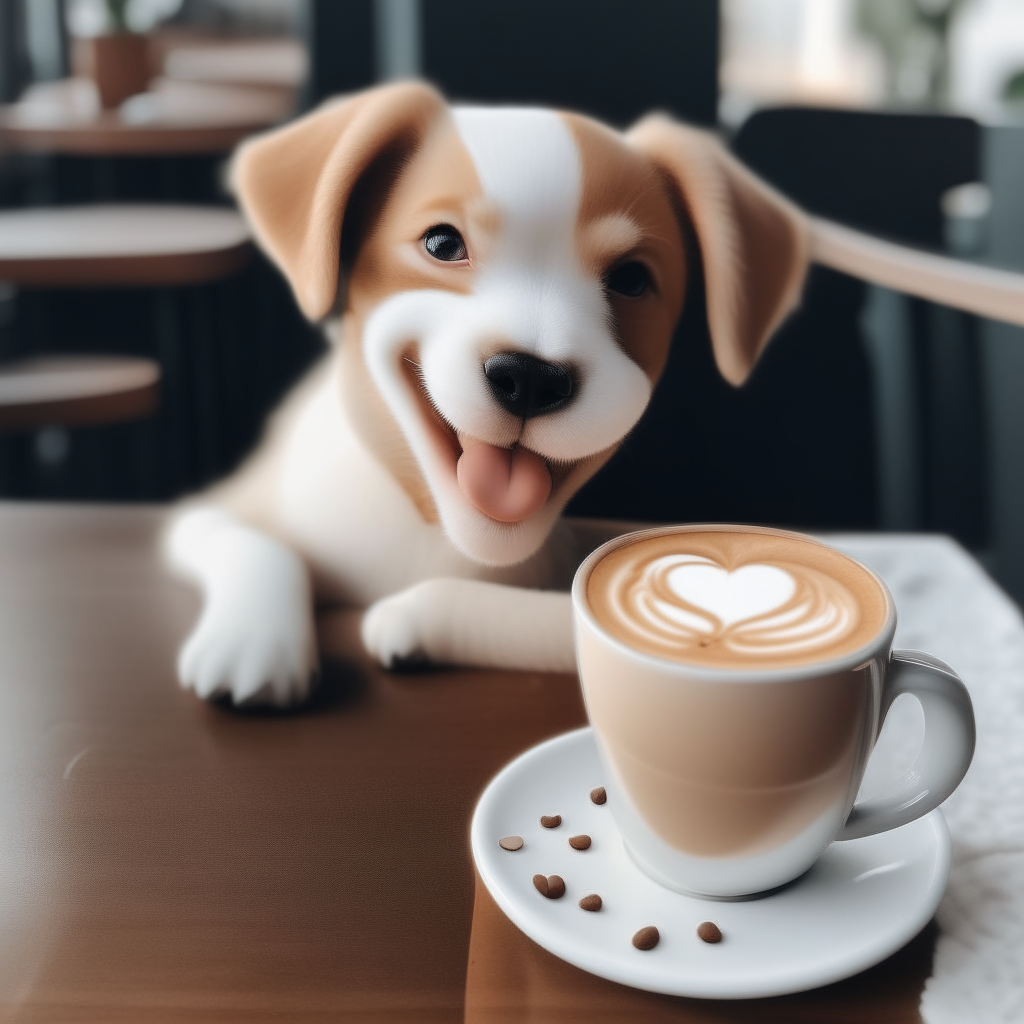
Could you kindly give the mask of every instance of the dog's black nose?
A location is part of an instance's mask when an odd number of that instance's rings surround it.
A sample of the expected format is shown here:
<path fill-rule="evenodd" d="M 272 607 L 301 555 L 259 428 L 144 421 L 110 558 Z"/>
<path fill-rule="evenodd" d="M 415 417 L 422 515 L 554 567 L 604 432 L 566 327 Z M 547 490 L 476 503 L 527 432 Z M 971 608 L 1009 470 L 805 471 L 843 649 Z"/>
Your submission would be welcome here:
<path fill-rule="evenodd" d="M 567 369 L 520 352 L 503 352 L 490 357 L 484 364 L 484 371 L 491 393 L 499 404 L 515 416 L 525 419 L 554 411 L 567 403 L 572 396 L 574 388 L 573 377 Z"/>

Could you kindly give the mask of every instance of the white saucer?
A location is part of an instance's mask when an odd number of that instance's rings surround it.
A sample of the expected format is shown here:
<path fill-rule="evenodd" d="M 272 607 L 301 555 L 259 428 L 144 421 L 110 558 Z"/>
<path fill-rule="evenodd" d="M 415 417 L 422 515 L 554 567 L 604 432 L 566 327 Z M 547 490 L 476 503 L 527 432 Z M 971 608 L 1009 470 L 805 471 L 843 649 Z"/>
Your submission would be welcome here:
<path fill-rule="evenodd" d="M 472 849 L 479 872 L 498 905 L 525 934 L 561 959 L 607 979 L 654 992 L 708 998 L 749 998 L 784 994 L 828 984 L 868 968 L 902 947 L 931 919 L 945 889 L 950 866 L 950 839 L 940 811 L 881 835 L 831 845 L 807 875 L 771 895 L 742 902 L 708 901 L 667 890 L 643 875 L 626 853 L 608 806 L 593 804 L 588 793 L 606 781 L 589 727 L 554 738 L 522 754 L 499 773 L 480 798 L 472 823 Z M 559 900 L 547 900 L 532 884 L 534 874 L 562 876 L 567 890 Z M 648 924 L 659 928 L 660 943 L 646 953 L 631 946 L 632 935 Z M 718 925 L 724 937 L 718 945 L 705 944 L 696 935 L 697 925 L 709 919 Z M 602 896 L 603 908 L 596 913 L 578 907 L 580 897 L 594 892 Z M 583 833 L 593 838 L 590 849 L 580 852 L 569 847 L 568 838 Z M 524 848 L 512 853 L 499 846 L 499 839 L 512 835 L 524 838 Z M 563 824 L 551 830 L 540 826 L 539 816 L 561 814 Z"/>

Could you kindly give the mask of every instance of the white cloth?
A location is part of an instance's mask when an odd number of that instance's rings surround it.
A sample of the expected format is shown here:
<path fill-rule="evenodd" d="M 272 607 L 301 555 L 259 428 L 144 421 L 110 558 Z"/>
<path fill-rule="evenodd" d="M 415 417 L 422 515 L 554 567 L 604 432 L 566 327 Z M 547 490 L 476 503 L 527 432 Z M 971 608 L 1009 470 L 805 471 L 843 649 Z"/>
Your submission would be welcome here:
<path fill-rule="evenodd" d="M 1024 623 L 1019 610 L 963 549 L 945 537 L 834 535 L 825 539 L 877 571 L 894 594 L 899 618 L 895 647 L 923 650 L 948 662 L 962 677 L 972 695 L 979 736 L 974 761 L 960 789 L 942 806 L 953 838 L 953 864 L 949 886 L 938 912 L 940 932 L 932 974 L 924 989 L 920 1009 L 926 1024 L 1000 1024 L 1024 1021 Z M 892 707 L 861 792 L 877 792 L 908 766 L 920 745 L 924 721 L 915 700 L 904 696 Z"/>

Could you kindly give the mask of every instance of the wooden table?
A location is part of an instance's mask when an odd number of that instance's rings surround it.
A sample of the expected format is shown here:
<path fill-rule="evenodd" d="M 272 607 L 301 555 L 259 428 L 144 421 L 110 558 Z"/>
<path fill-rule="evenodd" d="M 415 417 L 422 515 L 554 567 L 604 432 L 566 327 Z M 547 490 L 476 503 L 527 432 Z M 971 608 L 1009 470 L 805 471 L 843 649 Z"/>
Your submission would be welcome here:
<path fill-rule="evenodd" d="M 88 80 L 72 78 L 31 87 L 19 102 L 0 107 L 0 144 L 20 152 L 89 156 L 155 156 L 226 153 L 243 138 L 292 114 L 295 96 L 291 91 L 231 84 L 218 84 L 160 78 L 150 84 L 150 91 L 130 98 L 117 110 L 101 110 L 94 85 Z"/>
<path fill-rule="evenodd" d="M 243 713 L 199 701 L 176 686 L 173 667 L 177 647 L 198 609 L 197 596 L 165 575 L 154 552 L 163 509 L 3 504 L 0 513 L 0 1019 L 21 1022 L 304 1022 L 348 1020 L 490 1024 L 509 1022 L 748 1021 L 917 1022 L 917 999 L 930 966 L 933 932 L 927 931 L 887 962 L 849 981 L 794 997 L 737 1003 L 664 998 L 603 982 L 556 960 L 516 931 L 474 881 L 467 830 L 474 802 L 491 775 L 524 748 L 585 721 L 574 676 L 486 671 L 383 672 L 369 663 L 358 642 L 356 613 L 337 613 L 321 621 L 321 641 L 331 658 L 314 703 L 293 713 Z"/>

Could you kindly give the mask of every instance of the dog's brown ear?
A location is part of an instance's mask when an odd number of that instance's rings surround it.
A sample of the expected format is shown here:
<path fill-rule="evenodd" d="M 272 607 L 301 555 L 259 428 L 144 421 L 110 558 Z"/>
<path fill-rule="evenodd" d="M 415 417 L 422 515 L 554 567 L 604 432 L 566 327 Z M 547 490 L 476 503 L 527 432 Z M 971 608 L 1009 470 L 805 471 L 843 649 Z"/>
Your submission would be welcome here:
<path fill-rule="evenodd" d="M 285 274 L 305 315 L 314 321 L 326 316 L 334 305 L 338 285 L 341 232 L 348 201 L 358 180 L 372 162 L 389 148 L 406 145 L 412 150 L 445 105 L 438 92 L 421 83 L 403 83 L 381 87 L 332 101 L 284 127 L 243 143 L 233 159 L 230 182 L 262 248 Z"/>
<path fill-rule="evenodd" d="M 648 155 L 672 180 L 697 237 L 703 261 L 709 325 L 716 362 L 724 378 L 736 386 L 743 383 L 773 332 L 799 301 L 809 258 L 809 232 L 806 217 L 792 204 L 744 168 L 711 133 L 677 123 L 661 115 L 650 115 L 631 129 L 627 137 L 632 144 Z"/>

